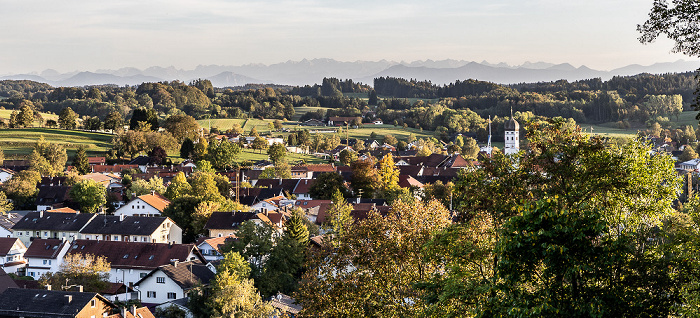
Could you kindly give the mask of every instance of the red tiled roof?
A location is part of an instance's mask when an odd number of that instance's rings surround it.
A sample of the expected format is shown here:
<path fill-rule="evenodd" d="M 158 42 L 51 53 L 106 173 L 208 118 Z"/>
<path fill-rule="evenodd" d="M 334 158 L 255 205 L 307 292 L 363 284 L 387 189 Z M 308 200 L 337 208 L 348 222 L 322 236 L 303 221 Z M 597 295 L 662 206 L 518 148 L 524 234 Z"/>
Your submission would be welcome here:
<path fill-rule="evenodd" d="M 118 173 L 122 171 L 122 170 L 133 169 L 138 168 L 138 165 L 92 165 L 91 168 L 93 172 L 98 172 L 102 173 L 107 172 L 114 172 Z"/>
<path fill-rule="evenodd" d="M 411 176 L 409 175 L 399 175 L 399 180 L 398 185 L 403 188 L 415 187 L 422 188 L 423 184 Z"/>
<path fill-rule="evenodd" d="M 292 193 L 295 194 L 308 194 L 311 187 L 315 183 L 315 179 L 300 179 L 298 183 Z"/>
<path fill-rule="evenodd" d="M 336 171 L 336 167 L 332 164 L 309 164 L 306 166 L 309 171 L 318 172 L 332 172 Z"/>
<path fill-rule="evenodd" d="M 166 198 L 162 196 L 160 194 L 154 193 L 156 194 L 148 194 L 137 197 L 153 207 L 161 212 L 170 204 L 170 201 Z"/>
<path fill-rule="evenodd" d="M 24 257 L 50 258 L 56 258 L 62 248 L 68 242 L 58 239 L 35 239 L 29 247 L 25 253 Z"/>

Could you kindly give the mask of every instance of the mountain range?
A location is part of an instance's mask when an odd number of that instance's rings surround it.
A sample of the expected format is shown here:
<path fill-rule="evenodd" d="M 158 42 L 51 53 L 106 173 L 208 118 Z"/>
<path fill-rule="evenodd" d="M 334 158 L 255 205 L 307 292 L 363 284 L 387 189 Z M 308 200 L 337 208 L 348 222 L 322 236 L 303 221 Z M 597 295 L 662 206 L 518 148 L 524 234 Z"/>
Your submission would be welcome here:
<path fill-rule="evenodd" d="M 502 84 L 510 84 L 526 82 L 554 81 L 562 79 L 572 81 L 599 77 L 604 81 L 616 76 L 625 76 L 647 73 L 655 74 L 687 72 L 700 68 L 700 61 L 689 61 L 679 60 L 675 62 L 658 63 L 646 66 L 635 64 L 607 71 L 594 70 L 585 66 L 575 67 L 569 63 L 557 64 L 542 62 L 527 62 L 515 66 L 504 63 L 491 64 L 485 61 L 479 62 L 456 60 L 429 60 L 408 62 L 382 61 L 369 61 L 344 62 L 331 59 L 305 59 L 300 61 L 289 61 L 270 65 L 258 64 L 249 64 L 238 66 L 202 65 L 190 70 L 178 69 L 174 67 L 150 67 L 143 70 L 131 67 L 114 70 L 97 70 L 93 72 L 81 71 L 63 73 L 50 69 L 37 73 L 0 76 L 0 80 L 7 79 L 23 79 L 46 83 L 55 86 L 79 86 L 104 84 L 129 85 L 137 85 L 146 82 L 152 82 L 177 80 L 188 82 L 197 79 L 209 79 L 215 87 L 231 87 L 249 84 L 311 85 L 321 82 L 324 77 L 333 77 L 341 79 L 348 79 L 372 85 L 374 78 L 384 76 L 421 80 L 428 80 L 435 84 L 446 84 L 459 80 L 474 79 Z"/>

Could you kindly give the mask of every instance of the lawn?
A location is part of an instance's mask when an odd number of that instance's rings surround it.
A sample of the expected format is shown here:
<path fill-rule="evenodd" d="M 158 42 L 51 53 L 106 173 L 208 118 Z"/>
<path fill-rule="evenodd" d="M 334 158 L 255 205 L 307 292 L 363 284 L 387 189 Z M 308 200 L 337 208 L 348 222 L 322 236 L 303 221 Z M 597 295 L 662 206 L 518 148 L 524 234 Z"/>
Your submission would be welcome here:
<path fill-rule="evenodd" d="M 12 112 L 16 110 L 8 109 L 0 109 L 0 119 L 4 119 L 8 123 Z M 51 119 L 58 121 L 58 115 L 54 114 L 50 114 L 42 112 L 40 112 L 40 113 L 42 117 L 45 121 Z M 36 125 L 36 121 L 34 124 Z"/>
<path fill-rule="evenodd" d="M 295 114 L 292 119 L 294 121 L 299 121 L 300 118 L 305 114 L 309 112 L 313 112 L 319 110 L 319 109 L 326 110 L 330 108 L 318 107 L 313 107 L 303 106 L 301 107 L 296 107 L 294 108 L 295 112 Z"/>
<path fill-rule="evenodd" d="M 73 157 L 79 145 L 83 145 L 87 146 L 87 152 L 89 156 L 103 155 L 112 145 L 111 143 L 112 135 L 108 134 L 70 130 L 39 128 L 27 128 L 23 129 L 0 129 L 0 147 L 4 152 L 6 158 L 22 158 L 28 156 L 32 152 L 34 145 L 42 135 L 48 143 L 58 144 L 62 145 L 66 148 L 69 158 Z"/>

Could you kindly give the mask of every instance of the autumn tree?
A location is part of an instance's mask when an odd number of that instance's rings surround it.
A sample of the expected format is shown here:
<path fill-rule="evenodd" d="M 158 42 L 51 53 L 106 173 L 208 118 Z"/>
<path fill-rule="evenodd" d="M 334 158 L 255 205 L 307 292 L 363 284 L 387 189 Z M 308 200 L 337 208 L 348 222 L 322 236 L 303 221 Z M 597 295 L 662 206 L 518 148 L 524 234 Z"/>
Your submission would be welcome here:
<path fill-rule="evenodd" d="M 152 193 L 163 194 L 166 192 L 166 187 L 164 186 L 163 179 L 157 176 L 154 176 L 147 180 L 143 179 L 138 179 L 133 181 L 128 191 L 128 198 L 132 199 L 139 196 Z"/>
<path fill-rule="evenodd" d="M 350 231 L 333 234 L 338 237 L 332 240 L 337 243 L 323 246 L 309 258 L 308 266 L 309 270 L 305 273 L 296 296 L 303 308 L 302 315 L 318 317 L 363 317 L 367 316 L 410 317 L 423 316 L 426 305 L 422 298 L 426 293 L 416 288 L 415 284 L 440 272 L 442 268 L 438 260 L 425 260 L 422 251 L 423 245 L 429 241 L 433 233 L 450 225 L 450 214 L 444 207 L 435 201 L 408 205 L 398 201 L 386 216 L 372 210 L 367 219 L 357 222 Z"/>
<path fill-rule="evenodd" d="M 111 265 L 104 256 L 97 256 L 92 254 L 70 253 L 65 255 L 61 263 L 57 272 L 48 272 L 39 278 L 39 285 L 44 286 L 49 285 L 56 290 L 60 290 L 62 286 L 66 286 L 79 285 L 83 286 L 85 292 L 101 292 L 109 287 L 109 273 L 111 269 Z"/>
<path fill-rule="evenodd" d="M 104 121 L 104 128 L 109 130 L 114 131 L 122 130 L 124 125 L 124 121 L 123 117 L 121 113 L 117 111 L 113 111 L 108 114 Z"/>
<path fill-rule="evenodd" d="M 340 162 L 346 166 L 350 166 L 350 164 L 356 160 L 357 160 L 357 153 L 351 149 L 345 149 L 340 152 L 339 157 Z"/>
<path fill-rule="evenodd" d="M 199 135 L 200 130 L 200 126 L 192 116 L 186 115 L 170 115 L 165 121 L 163 127 L 174 136 L 177 141 L 181 144 L 186 138 L 193 139 L 197 139 Z"/>
<path fill-rule="evenodd" d="M 173 200 L 183 196 L 191 194 L 192 190 L 191 185 L 189 184 L 185 175 L 183 172 L 178 172 L 173 178 L 167 188 L 164 196 L 170 200 Z"/>
<path fill-rule="evenodd" d="M 375 191 L 379 186 L 379 182 L 377 170 L 374 166 L 374 160 L 368 159 L 357 160 L 351 164 L 352 174 L 351 184 L 352 184 L 353 191 L 356 195 L 361 193 L 365 197 L 372 197 Z"/>
<path fill-rule="evenodd" d="M 66 151 L 63 146 L 59 144 L 46 142 L 43 136 L 40 136 L 39 140 L 38 140 L 30 157 L 30 169 L 37 171 L 44 176 L 56 176 L 63 173 L 67 159 Z"/>
<path fill-rule="evenodd" d="M 286 162 L 286 158 L 287 152 L 286 148 L 283 144 L 279 143 L 275 143 L 269 147 L 267 152 L 271 162 L 275 165 L 277 165 L 283 162 L 283 161 Z"/>
<path fill-rule="evenodd" d="M 36 207 L 34 203 L 38 190 L 37 185 L 41 180 L 41 175 L 38 171 L 32 170 L 25 170 L 18 172 L 2 184 L 2 188 L 8 198 L 12 200 L 16 208 L 28 209 L 32 209 L 32 206 Z"/>
<path fill-rule="evenodd" d="M 263 150 L 267 149 L 269 145 L 267 141 L 263 138 L 258 136 L 257 138 L 256 136 L 251 145 L 252 148 L 256 150 L 260 150 L 260 153 L 262 153 L 262 149 Z"/>

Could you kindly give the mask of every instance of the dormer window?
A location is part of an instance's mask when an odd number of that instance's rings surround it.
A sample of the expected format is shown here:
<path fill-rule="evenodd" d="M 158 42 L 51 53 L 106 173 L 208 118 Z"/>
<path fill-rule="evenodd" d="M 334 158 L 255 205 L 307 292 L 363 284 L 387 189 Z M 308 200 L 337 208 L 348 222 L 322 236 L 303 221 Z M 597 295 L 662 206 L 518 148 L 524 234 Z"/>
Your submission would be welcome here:
<path fill-rule="evenodd" d="M 129 256 L 129 254 L 126 254 L 122 257 L 125 259 L 127 259 Z"/>

